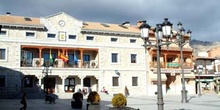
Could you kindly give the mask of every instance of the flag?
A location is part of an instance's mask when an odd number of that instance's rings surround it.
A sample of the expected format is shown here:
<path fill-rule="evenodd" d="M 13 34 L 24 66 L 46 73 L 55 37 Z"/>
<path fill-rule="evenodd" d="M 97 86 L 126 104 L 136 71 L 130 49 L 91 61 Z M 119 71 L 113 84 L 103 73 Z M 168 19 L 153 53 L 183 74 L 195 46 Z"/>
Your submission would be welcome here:
<path fill-rule="evenodd" d="M 68 58 L 65 54 L 64 56 L 59 50 L 58 52 L 58 58 L 61 59 L 65 62 L 69 61 L 68 60 Z"/>
<path fill-rule="evenodd" d="M 78 60 L 76 56 L 76 50 L 74 50 L 74 64 L 78 64 Z"/>
<path fill-rule="evenodd" d="M 50 50 L 50 54 L 49 59 L 50 64 L 53 64 L 53 60 L 51 52 L 51 48 Z"/>

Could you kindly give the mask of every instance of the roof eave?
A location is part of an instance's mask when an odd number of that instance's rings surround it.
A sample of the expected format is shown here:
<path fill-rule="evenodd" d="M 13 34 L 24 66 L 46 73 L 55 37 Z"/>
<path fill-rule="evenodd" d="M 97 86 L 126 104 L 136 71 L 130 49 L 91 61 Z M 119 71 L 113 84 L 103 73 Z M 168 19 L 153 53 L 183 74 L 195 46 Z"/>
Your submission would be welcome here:
<path fill-rule="evenodd" d="M 140 37 L 140 33 L 126 32 L 116 31 L 112 31 L 100 30 L 86 29 L 82 29 L 81 32 L 84 33 L 93 33 L 104 34 L 117 35 L 122 35 L 135 36 Z"/>
<path fill-rule="evenodd" d="M 24 24 L 26 25 L 22 24 L 12 24 L 4 23 L 0 23 L 0 25 L 2 25 L 4 27 L 18 27 L 25 28 L 23 27 L 32 28 L 44 29 L 46 27 L 43 25 L 28 25 Z"/>

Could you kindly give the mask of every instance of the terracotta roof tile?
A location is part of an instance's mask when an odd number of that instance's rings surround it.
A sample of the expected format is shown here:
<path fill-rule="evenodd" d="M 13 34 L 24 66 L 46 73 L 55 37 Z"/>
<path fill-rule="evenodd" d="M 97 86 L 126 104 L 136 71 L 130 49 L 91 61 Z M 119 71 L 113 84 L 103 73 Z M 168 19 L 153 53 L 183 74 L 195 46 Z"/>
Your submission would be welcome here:
<path fill-rule="evenodd" d="M 101 25 L 103 24 L 101 23 L 95 22 L 84 22 L 83 28 L 82 29 L 88 30 L 92 30 L 107 31 L 121 32 L 136 33 L 140 33 L 140 30 L 136 27 L 131 25 L 129 26 L 120 26 L 119 24 L 102 23 L 104 24 L 108 26 Z"/>
<path fill-rule="evenodd" d="M 9 24 L 14 25 L 24 25 L 39 26 L 43 26 L 40 22 L 40 18 L 26 17 L 32 19 L 29 21 L 30 20 L 25 20 L 25 17 L 19 16 L 5 15 L 0 15 L 0 24 L 6 24 L 11 25 Z"/>

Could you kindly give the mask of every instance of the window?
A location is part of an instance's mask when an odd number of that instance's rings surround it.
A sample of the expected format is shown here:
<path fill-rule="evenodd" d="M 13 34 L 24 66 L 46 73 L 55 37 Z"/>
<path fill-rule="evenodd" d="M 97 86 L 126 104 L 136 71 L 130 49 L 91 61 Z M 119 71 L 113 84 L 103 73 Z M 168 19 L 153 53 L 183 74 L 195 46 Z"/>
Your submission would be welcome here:
<path fill-rule="evenodd" d="M 138 86 L 138 77 L 132 77 L 132 86 Z"/>
<path fill-rule="evenodd" d="M 130 39 L 130 43 L 136 43 L 136 39 Z"/>
<path fill-rule="evenodd" d="M 32 21 L 31 18 L 25 17 L 25 19 L 24 17 L 25 21 Z"/>
<path fill-rule="evenodd" d="M 90 61 L 90 55 L 83 55 L 83 61 Z"/>
<path fill-rule="evenodd" d="M 6 35 L 7 32 L 2 30 L 1 32 L 0 30 L 0 35 Z"/>
<path fill-rule="evenodd" d="M 33 32 L 26 32 L 26 37 L 34 37 L 35 35 L 35 33 Z"/>
<path fill-rule="evenodd" d="M 75 92 L 75 79 L 73 78 L 68 78 L 66 79 L 65 80 L 65 91 L 68 92 Z"/>
<path fill-rule="evenodd" d="M 0 49 L 0 60 L 6 60 L 6 49 Z"/>
<path fill-rule="evenodd" d="M 88 36 L 87 35 L 86 40 L 94 40 L 94 36 Z"/>
<path fill-rule="evenodd" d="M 47 61 L 50 61 L 50 53 L 44 53 L 43 56 L 44 60 L 44 64 L 46 64 Z M 53 61 L 54 63 L 54 61 L 57 57 L 57 54 L 53 53 L 51 53 L 51 54 Z"/>
<path fill-rule="evenodd" d="M 157 61 L 157 57 L 153 56 L 152 60 L 154 61 L 152 62 L 156 62 Z"/>
<path fill-rule="evenodd" d="M 118 53 L 112 53 L 112 54 L 111 58 L 112 56 L 111 60 L 112 58 L 112 63 L 118 63 Z"/>
<path fill-rule="evenodd" d="M 76 39 L 76 35 L 69 35 L 69 39 Z"/>
<path fill-rule="evenodd" d="M 90 55 L 83 55 L 83 64 L 84 66 L 88 66 L 90 63 Z"/>
<path fill-rule="evenodd" d="M 33 54 L 33 52 L 24 50 L 22 50 L 21 57 L 21 61 L 22 59 L 21 65 L 30 66 L 32 66 Z M 35 63 L 35 62 L 34 61 L 34 63 Z"/>
<path fill-rule="evenodd" d="M 103 25 L 105 27 L 110 27 L 110 26 L 104 23 L 101 23 L 101 25 Z"/>
<path fill-rule="evenodd" d="M 111 38 L 111 42 L 117 42 L 118 40 L 118 38 Z"/>
<path fill-rule="evenodd" d="M 112 86 L 119 86 L 119 77 L 113 77 L 112 80 Z"/>
<path fill-rule="evenodd" d="M 131 54 L 131 63 L 136 63 L 137 59 L 136 56 L 137 58 L 137 54 Z"/>
<path fill-rule="evenodd" d="M 0 75 L 0 87 L 5 87 L 5 76 L 4 75 Z"/>
<path fill-rule="evenodd" d="M 55 38 L 56 34 L 54 34 L 48 33 L 47 36 L 49 38 Z"/>

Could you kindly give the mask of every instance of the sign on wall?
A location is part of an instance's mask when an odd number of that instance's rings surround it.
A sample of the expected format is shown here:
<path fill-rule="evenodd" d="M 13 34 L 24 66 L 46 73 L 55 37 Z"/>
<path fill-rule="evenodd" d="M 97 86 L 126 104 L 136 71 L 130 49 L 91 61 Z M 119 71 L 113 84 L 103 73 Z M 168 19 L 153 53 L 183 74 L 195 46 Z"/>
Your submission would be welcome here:
<path fill-rule="evenodd" d="M 66 32 L 64 32 L 60 31 L 58 35 L 59 35 L 58 39 L 59 37 L 59 41 L 66 41 Z"/>

